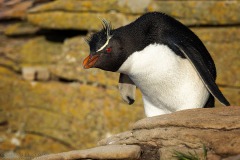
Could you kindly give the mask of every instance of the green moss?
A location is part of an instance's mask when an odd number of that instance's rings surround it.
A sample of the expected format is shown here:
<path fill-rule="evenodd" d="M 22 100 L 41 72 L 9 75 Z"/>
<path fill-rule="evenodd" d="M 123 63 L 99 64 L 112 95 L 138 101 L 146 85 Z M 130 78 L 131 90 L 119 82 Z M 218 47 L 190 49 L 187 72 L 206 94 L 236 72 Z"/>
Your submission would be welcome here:
<path fill-rule="evenodd" d="M 207 152 L 208 152 L 206 147 L 207 146 L 203 145 L 203 156 L 198 155 L 195 150 L 192 152 L 188 151 L 190 152 L 185 153 L 177 151 L 174 151 L 173 153 L 173 157 L 177 158 L 177 160 L 207 160 Z"/>

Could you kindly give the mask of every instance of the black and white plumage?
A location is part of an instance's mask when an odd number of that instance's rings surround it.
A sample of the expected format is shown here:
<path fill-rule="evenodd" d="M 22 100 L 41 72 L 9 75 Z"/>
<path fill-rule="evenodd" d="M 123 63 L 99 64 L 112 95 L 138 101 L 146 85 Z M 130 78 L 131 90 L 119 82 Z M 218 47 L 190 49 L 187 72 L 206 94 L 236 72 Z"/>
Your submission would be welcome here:
<path fill-rule="evenodd" d="M 230 105 L 219 89 L 215 82 L 216 78 L 216 72 L 215 65 L 208 51 L 199 38 L 189 29 L 181 23 L 173 18 L 165 14 L 157 12 L 154 12 L 145 14 L 130 24 L 116 29 L 112 29 L 110 24 L 103 20 L 104 29 L 96 33 L 89 39 L 90 55 L 84 60 L 83 64 L 84 68 L 99 68 L 107 71 L 120 72 L 119 88 L 124 100 L 131 104 L 135 101 L 135 85 L 142 91 L 145 112 L 147 116 L 153 116 L 172 112 L 185 109 L 208 107 L 214 107 L 214 97 L 220 101 L 224 105 Z"/>

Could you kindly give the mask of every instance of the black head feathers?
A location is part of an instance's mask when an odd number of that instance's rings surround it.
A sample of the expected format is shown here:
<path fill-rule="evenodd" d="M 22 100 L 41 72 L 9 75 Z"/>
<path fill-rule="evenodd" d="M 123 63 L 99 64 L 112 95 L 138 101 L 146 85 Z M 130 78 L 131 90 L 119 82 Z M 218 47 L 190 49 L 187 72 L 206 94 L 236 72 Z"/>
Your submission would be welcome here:
<path fill-rule="evenodd" d="M 99 50 L 96 48 L 100 46 L 96 46 L 96 44 L 100 44 L 104 45 L 105 43 L 111 39 L 112 35 L 112 31 L 113 29 L 111 23 L 104 19 L 101 19 L 102 23 L 102 29 L 97 33 L 92 35 L 85 39 L 85 41 L 89 44 L 90 48 L 95 49 L 95 51 Z"/>
<path fill-rule="evenodd" d="M 107 39 L 110 39 L 112 35 L 111 36 L 111 32 L 113 29 L 111 23 L 111 22 L 106 21 L 108 20 L 102 19 L 102 23 L 103 29 L 102 29 L 104 33 L 105 31 L 105 33 L 107 37 Z"/>

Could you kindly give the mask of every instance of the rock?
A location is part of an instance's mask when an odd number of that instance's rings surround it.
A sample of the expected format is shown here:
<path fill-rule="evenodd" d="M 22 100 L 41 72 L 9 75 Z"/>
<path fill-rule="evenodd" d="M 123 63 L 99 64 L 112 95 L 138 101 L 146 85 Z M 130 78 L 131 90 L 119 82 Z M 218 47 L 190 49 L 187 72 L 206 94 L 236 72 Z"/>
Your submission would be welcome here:
<path fill-rule="evenodd" d="M 230 102 L 231 105 L 239 104 L 240 100 L 240 95 L 239 97 L 240 93 L 240 89 L 237 88 L 239 87 L 230 87 L 232 86 L 226 87 L 222 86 L 221 88 L 220 86 L 220 89 L 224 94 Z M 215 102 L 215 106 L 222 106 L 218 100 L 215 100 L 216 104 Z"/>
<path fill-rule="evenodd" d="M 222 159 L 225 160 L 239 160 L 240 158 L 240 153 L 239 155 L 233 156 L 226 158 Z"/>
<path fill-rule="evenodd" d="M 27 10 L 33 6 L 33 5 L 36 6 L 40 3 L 42 3 L 51 1 L 53 0 L 33 0 L 35 1 L 27 0 L 11 0 L 3 1 L 5 0 L 0 0 L 0 20 L 13 19 L 24 19 L 26 18 Z"/>
<path fill-rule="evenodd" d="M 16 23 L 12 25 L 10 25 L 4 30 L 4 34 L 8 36 L 17 36 L 26 35 L 24 36 L 28 35 L 32 35 L 37 33 L 38 30 L 39 32 L 39 28 L 28 23 L 24 22 L 20 23 Z"/>
<path fill-rule="evenodd" d="M 194 1 L 189 2 L 175 1 L 155 1 L 151 0 L 143 1 L 144 3 L 133 1 L 129 1 L 123 0 L 119 1 L 115 0 L 114 1 L 106 0 L 100 2 L 87 0 L 88 1 L 68 0 L 69 1 L 62 0 L 58 0 L 48 4 L 40 6 L 36 8 L 32 9 L 28 15 L 28 21 L 34 24 L 42 27 L 60 29 L 77 29 L 98 30 L 100 25 L 99 25 L 94 22 L 98 21 L 98 17 L 104 18 L 114 22 L 114 26 L 118 27 L 130 22 L 142 14 L 146 12 L 153 11 L 161 11 L 175 17 L 182 22 L 187 25 L 209 25 L 238 24 L 240 21 L 240 17 L 238 13 L 240 5 L 240 1 L 206 1 L 202 2 Z M 110 11 L 112 11 L 112 13 L 105 14 Z M 95 14 L 97 11 L 98 15 Z M 204 10 L 206 12 L 201 12 Z"/>
<path fill-rule="evenodd" d="M 221 130 L 219 129 L 229 130 L 236 129 L 240 128 L 240 123 L 238 123 L 240 109 L 239 107 L 219 107 L 221 108 L 207 109 L 194 109 L 186 110 L 160 116 L 157 116 L 152 118 L 148 118 L 141 120 L 137 122 L 133 125 L 133 129 L 137 130 L 138 129 L 151 129 L 159 127 L 169 126 L 182 127 L 193 128 L 212 129 L 216 129 Z M 223 118 L 221 117 L 226 116 Z"/>
<path fill-rule="evenodd" d="M 133 145 L 111 145 L 107 146 L 102 146 L 85 150 L 78 150 L 62 153 L 57 154 L 47 155 L 40 157 L 35 158 L 32 160 L 59 160 L 59 159 L 63 160 L 67 160 L 86 159 L 112 159 L 110 160 L 117 159 L 122 159 L 137 160 L 140 156 L 141 151 L 139 146 Z"/>
<path fill-rule="evenodd" d="M 46 37 L 36 37 L 26 42 L 21 48 L 20 53 L 21 57 L 20 57 L 19 61 L 21 61 L 22 65 L 27 65 L 32 64 L 30 65 L 43 64 L 41 65 L 47 64 L 54 63 L 58 61 L 61 57 L 62 55 L 61 50 L 62 52 L 61 44 L 60 44 L 56 42 L 48 41 L 44 38 Z"/>
<path fill-rule="evenodd" d="M 215 25 L 232 24 L 236 24 L 240 21 L 240 17 L 237 13 L 239 9 L 240 5 L 240 1 L 228 1 L 222 0 L 224 1 L 206 1 L 202 2 L 198 1 L 178 1 L 178 3 L 177 3 L 173 1 L 153 1 L 152 6 L 150 6 L 152 11 L 161 11 L 175 17 L 185 24 L 188 25 L 198 26 L 199 25 Z"/>
<path fill-rule="evenodd" d="M 64 28 L 83 28 L 96 29 L 92 22 L 96 20 L 93 15 L 90 14 L 86 15 L 87 12 L 94 12 L 105 13 L 110 10 L 118 13 L 119 14 L 114 14 L 110 17 L 107 15 L 103 18 L 108 18 L 112 19 L 111 17 L 115 17 L 115 19 L 122 18 L 119 22 L 123 22 L 127 19 L 122 17 L 120 13 L 124 13 L 126 17 L 127 17 L 129 13 L 139 15 L 151 11 L 160 11 L 168 14 L 179 19 L 185 24 L 189 25 L 214 24 L 212 25 L 221 24 L 237 24 L 240 20 L 240 16 L 237 14 L 240 7 L 240 3 L 237 1 L 230 2 L 226 1 L 205 1 L 204 3 L 196 1 L 187 2 L 175 1 L 157 1 L 149 0 L 140 2 L 138 1 L 128 1 L 124 0 L 118 1 L 114 0 L 114 1 L 109 0 L 99 1 L 79 1 L 75 0 L 71 1 L 58 0 L 48 4 L 40 6 L 36 8 L 32 9 L 30 14 L 28 14 L 28 20 L 33 23 L 41 26 L 53 28 L 57 28 L 61 26 Z M 57 12 L 60 10 L 68 12 L 65 17 L 63 12 Z M 62 20 L 58 20 L 60 16 L 63 16 Z M 79 19 L 79 22 L 76 23 L 75 19 Z M 100 17 L 104 16 L 104 14 L 99 14 Z M 85 21 L 87 15 L 88 17 L 88 21 Z M 48 15 L 49 19 L 45 19 Z M 130 20 L 133 18 L 127 18 Z M 121 24 L 117 24 L 117 28 L 118 26 Z M 201 12 L 204 10 L 206 12 Z"/>
<path fill-rule="evenodd" d="M 112 22 L 115 22 L 113 27 L 117 27 L 128 24 L 130 22 L 136 19 L 139 16 L 129 15 L 125 15 L 121 13 L 100 13 L 97 15 L 94 13 L 88 12 L 82 13 L 72 12 L 54 11 L 52 12 L 42 12 L 35 14 L 28 14 L 27 18 L 29 22 L 40 27 L 46 28 L 59 29 L 72 29 L 93 30 L 98 30 L 102 27 L 101 25 L 101 21 L 98 17 L 103 18 L 108 20 Z"/>
<path fill-rule="evenodd" d="M 39 81 L 46 81 L 50 79 L 50 73 L 48 69 L 43 67 L 23 67 L 22 69 L 22 73 L 23 79 L 30 81 L 38 80 Z"/>
<path fill-rule="evenodd" d="M 32 6 L 33 2 L 34 1 L 27 1 L 15 0 L 11 0 L 9 3 L 9 1 L 4 3 L 3 2 L 1 7 L 0 5 L 0 19 L 5 19 L 20 18 L 20 19 L 25 17 L 26 15 L 26 10 Z"/>
<path fill-rule="evenodd" d="M 6 137 L 0 146 L 0 151 L 6 151 L 13 150 L 20 155 L 27 153 L 31 155 L 51 153 L 62 152 L 75 149 L 80 149 L 92 147 L 101 139 L 110 135 L 124 131 L 135 121 L 144 117 L 144 113 L 141 101 L 141 98 L 137 98 L 135 106 L 129 106 L 123 102 L 117 89 L 113 87 L 104 88 L 100 86 L 88 85 L 77 82 L 45 81 L 47 82 L 36 81 L 32 82 L 23 80 L 21 75 L 0 66 L 0 85 L 1 95 L 0 102 L 1 106 L 0 111 L 1 122 L 3 122 L 2 127 L 0 124 L 0 137 Z M 19 138 L 20 146 L 17 146 L 11 143 L 11 139 L 15 138 L 17 132 L 21 133 Z M 139 91 L 138 96 L 140 97 Z"/>
<path fill-rule="evenodd" d="M 223 93 L 232 105 L 239 105 L 240 99 L 240 78 L 238 73 L 240 68 L 239 53 L 240 30 L 239 25 L 239 1 L 230 1 L 226 0 L 218 1 L 165 1 L 143 0 L 104 0 L 100 2 L 88 0 L 54 0 L 0 0 L 0 88 L 1 92 L 0 101 L 0 155 L 13 150 L 20 156 L 26 153 L 30 155 L 40 155 L 92 147 L 100 139 L 126 130 L 130 124 L 144 117 L 142 100 L 139 90 L 137 90 L 137 100 L 133 106 L 128 106 L 123 102 L 117 89 L 118 73 L 105 72 L 98 69 L 84 70 L 82 66 L 82 61 L 89 53 L 88 45 L 84 41 L 86 35 L 101 28 L 101 23 L 98 17 L 110 20 L 114 28 L 124 25 L 134 20 L 142 14 L 148 11 L 162 11 L 176 18 L 191 28 L 202 40 L 213 57 L 217 68 L 217 83 Z M 150 129 L 135 129 L 116 135 L 106 143 L 114 144 L 120 141 L 127 144 L 137 144 L 141 141 L 139 145 L 143 151 L 141 158 L 150 160 L 160 156 L 168 158 L 172 154 L 171 150 L 178 150 L 183 152 L 196 151 L 198 155 L 203 155 L 202 145 L 199 141 L 207 143 L 208 151 L 207 158 L 212 159 L 221 159 L 224 148 L 217 147 L 216 141 L 205 136 L 212 135 L 214 139 L 224 137 L 225 146 L 234 145 L 233 140 L 237 140 L 233 138 L 226 142 L 236 129 L 228 130 L 212 128 L 200 129 L 199 133 L 192 128 L 184 126 L 176 128 L 172 122 L 171 127 L 163 126 Z M 142 142 L 145 138 L 138 135 L 142 133 L 146 136 L 146 141 Z M 175 140 L 178 135 L 174 133 L 179 131 L 179 140 Z M 217 100 L 215 106 L 222 106 Z M 174 136 L 172 140 L 167 134 Z M 181 134 L 185 135 L 190 139 L 184 138 Z M 152 138 L 153 132 L 157 138 Z M 158 139 L 159 131 L 162 136 Z M 17 140 L 21 143 L 11 143 L 16 141 Z M 158 129 L 163 127 L 166 131 Z M 181 131 L 186 128 L 186 132 Z M 176 143 L 178 146 L 172 145 Z"/>
<path fill-rule="evenodd" d="M 217 160 L 224 159 L 229 160 L 233 159 L 234 160 L 239 158 L 240 150 L 239 145 L 240 147 L 240 107 L 235 107 L 224 107 L 205 109 L 195 109 L 180 111 L 174 113 L 147 118 L 140 120 L 133 125 L 132 130 L 118 134 L 108 138 L 104 139 L 99 142 L 100 147 L 85 150 L 65 152 L 56 154 L 44 155 L 45 156 L 35 158 L 34 160 L 49 159 L 49 160 L 66 159 L 72 160 L 88 158 L 97 160 L 104 159 L 122 159 L 156 160 L 158 159 L 165 160 L 174 159 L 178 159 L 177 156 L 182 155 L 196 157 L 199 159 L 206 159 Z"/>
<path fill-rule="evenodd" d="M 35 79 L 35 75 L 36 71 L 35 68 L 29 67 L 24 67 L 22 70 L 23 79 L 27 80 L 32 81 Z"/>
<path fill-rule="evenodd" d="M 240 116 L 240 107 L 218 107 L 220 108 L 208 109 L 196 109 L 186 110 L 164 115 L 148 118 L 143 119 L 139 121 L 134 124 L 131 131 L 122 133 L 103 140 L 99 142 L 99 145 L 120 144 L 124 144 L 129 145 L 133 144 L 138 145 L 143 145 L 153 146 L 157 149 L 159 149 L 160 158 L 164 156 L 164 159 L 171 159 L 174 151 L 181 151 L 185 152 L 189 151 L 203 154 L 203 145 L 206 147 L 208 156 L 215 157 L 219 156 L 223 158 L 240 154 L 240 122 L 239 124 Z"/>

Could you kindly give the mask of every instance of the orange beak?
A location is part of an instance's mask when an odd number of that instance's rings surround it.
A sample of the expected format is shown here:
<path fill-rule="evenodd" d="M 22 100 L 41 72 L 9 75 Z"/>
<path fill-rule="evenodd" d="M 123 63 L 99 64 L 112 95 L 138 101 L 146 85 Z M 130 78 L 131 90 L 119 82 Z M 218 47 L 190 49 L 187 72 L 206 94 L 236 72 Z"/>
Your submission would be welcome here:
<path fill-rule="evenodd" d="M 84 59 L 83 64 L 84 69 L 88 69 L 92 67 L 93 67 L 93 66 L 97 61 L 99 57 L 99 55 L 94 55 L 92 56 L 90 55 Z"/>

